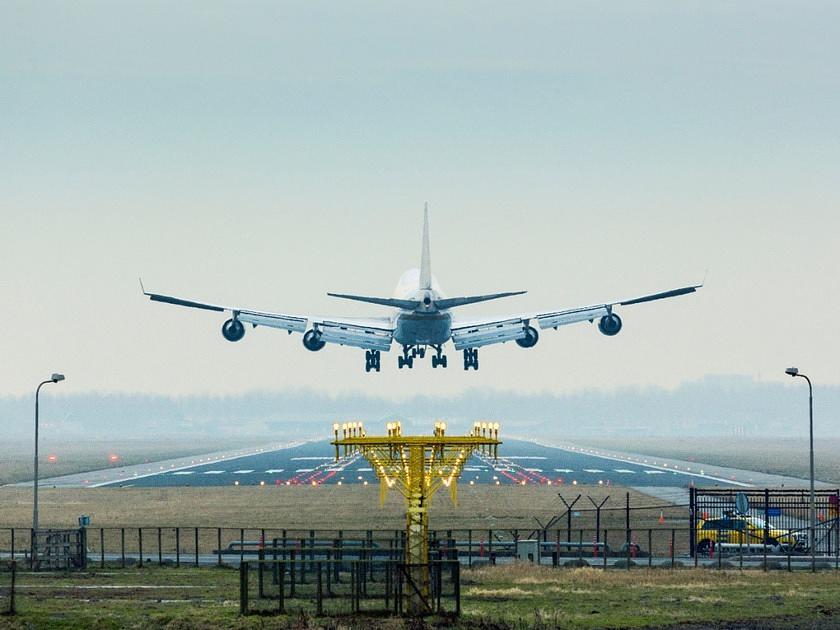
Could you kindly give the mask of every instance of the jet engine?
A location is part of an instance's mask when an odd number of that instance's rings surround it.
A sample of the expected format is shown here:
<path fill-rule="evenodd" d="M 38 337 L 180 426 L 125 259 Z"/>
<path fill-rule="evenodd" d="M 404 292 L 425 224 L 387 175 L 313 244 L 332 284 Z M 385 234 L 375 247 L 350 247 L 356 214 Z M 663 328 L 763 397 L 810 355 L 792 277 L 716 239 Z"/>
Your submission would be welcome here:
<path fill-rule="evenodd" d="M 610 314 L 601 318 L 599 321 L 598 327 L 601 333 L 608 336 L 613 336 L 619 333 L 622 327 L 622 321 L 618 315 L 614 314 Z"/>
<path fill-rule="evenodd" d="M 321 339 L 321 333 L 315 330 L 311 329 L 305 333 L 303 337 L 303 344 L 309 351 L 320 351 L 327 343 Z"/>
<path fill-rule="evenodd" d="M 530 348 L 536 345 L 538 341 L 539 337 L 539 333 L 534 327 L 530 326 L 526 326 L 525 331 L 525 336 L 520 339 L 516 339 L 516 343 L 523 348 Z"/>
<path fill-rule="evenodd" d="M 231 342 L 236 342 L 242 339 L 245 334 L 245 327 L 238 319 L 229 319 L 222 325 L 222 334 L 225 339 Z"/>

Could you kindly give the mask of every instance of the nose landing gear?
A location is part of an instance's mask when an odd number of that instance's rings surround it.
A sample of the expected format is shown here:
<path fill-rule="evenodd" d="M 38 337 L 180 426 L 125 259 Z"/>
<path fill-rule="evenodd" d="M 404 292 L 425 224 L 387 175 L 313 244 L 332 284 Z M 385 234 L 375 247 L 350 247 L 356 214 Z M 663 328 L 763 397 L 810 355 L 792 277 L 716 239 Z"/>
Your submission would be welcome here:
<path fill-rule="evenodd" d="M 369 372 L 372 370 L 379 372 L 381 367 L 381 352 L 377 350 L 367 350 L 365 353 L 366 360 L 365 371 Z"/>
<path fill-rule="evenodd" d="M 468 348 L 468 349 L 463 350 L 464 364 L 464 370 L 468 370 L 472 367 L 475 371 L 479 369 L 478 349 L 472 349 Z"/>

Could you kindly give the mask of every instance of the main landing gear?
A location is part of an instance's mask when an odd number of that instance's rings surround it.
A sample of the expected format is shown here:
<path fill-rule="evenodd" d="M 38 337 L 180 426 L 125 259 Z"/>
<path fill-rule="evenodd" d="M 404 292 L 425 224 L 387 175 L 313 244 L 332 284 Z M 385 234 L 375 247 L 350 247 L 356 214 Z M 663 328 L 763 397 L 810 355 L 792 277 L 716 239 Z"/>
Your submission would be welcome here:
<path fill-rule="evenodd" d="M 417 355 L 417 348 L 406 344 L 403 348 L 403 355 L 398 358 L 398 365 L 399 369 L 406 367 L 410 369 L 413 368 L 414 359 Z"/>
<path fill-rule="evenodd" d="M 381 367 L 381 352 L 377 350 L 367 350 L 365 353 L 366 360 L 365 371 L 369 372 L 372 370 L 379 372 Z"/>
<path fill-rule="evenodd" d="M 464 364 L 464 370 L 468 370 L 472 367 L 473 369 L 478 370 L 479 366 L 478 351 L 477 349 L 472 349 L 468 348 L 468 349 L 463 350 Z"/>
<path fill-rule="evenodd" d="M 425 358 L 427 347 L 414 345 L 403 345 L 403 356 L 398 357 L 398 366 L 401 370 L 404 366 L 412 370 L 415 359 L 421 359 Z M 432 368 L 442 367 L 447 368 L 447 358 L 443 354 L 442 349 L 442 345 L 430 345 L 435 350 L 435 354 L 431 357 Z"/>
<path fill-rule="evenodd" d="M 447 357 L 442 354 L 442 347 L 443 346 L 439 345 L 434 346 L 436 351 L 436 355 L 432 357 L 431 362 L 433 368 L 441 367 L 446 369 L 447 365 Z"/>

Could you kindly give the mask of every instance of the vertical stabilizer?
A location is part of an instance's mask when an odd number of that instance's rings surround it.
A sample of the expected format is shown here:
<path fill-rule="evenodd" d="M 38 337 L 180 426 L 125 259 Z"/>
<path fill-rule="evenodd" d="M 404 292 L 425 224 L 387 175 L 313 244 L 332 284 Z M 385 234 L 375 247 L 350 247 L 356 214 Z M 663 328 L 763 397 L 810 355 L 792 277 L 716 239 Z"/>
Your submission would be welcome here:
<path fill-rule="evenodd" d="M 420 271 L 419 282 L 419 288 L 422 290 L 427 289 L 431 289 L 432 279 L 430 254 L 429 231 L 428 204 L 426 203 L 424 209 L 424 213 L 423 236 Z"/>

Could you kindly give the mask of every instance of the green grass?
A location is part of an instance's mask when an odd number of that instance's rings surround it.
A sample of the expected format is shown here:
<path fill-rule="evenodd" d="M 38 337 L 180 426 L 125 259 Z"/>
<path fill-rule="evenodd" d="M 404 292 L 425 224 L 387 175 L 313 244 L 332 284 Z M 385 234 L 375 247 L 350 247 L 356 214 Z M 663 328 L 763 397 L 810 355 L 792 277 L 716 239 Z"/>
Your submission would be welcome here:
<path fill-rule="evenodd" d="M 830 628 L 833 615 L 840 614 L 840 575 L 833 573 L 734 571 L 638 569 L 631 570 L 557 569 L 520 565 L 482 568 L 462 571 L 463 615 L 455 624 L 462 628 L 650 628 L 688 622 L 717 628 L 736 621 L 750 621 L 755 628 Z M 55 628 L 281 628 L 304 627 L 360 628 L 393 628 L 452 625 L 452 620 L 430 618 L 419 624 L 382 616 L 357 619 L 346 617 L 316 619 L 300 612 L 282 616 L 238 616 L 238 572 L 229 568 L 180 569 L 154 568 L 63 574 L 19 574 L 18 616 L 0 618 L 0 628 L 50 627 Z"/>

